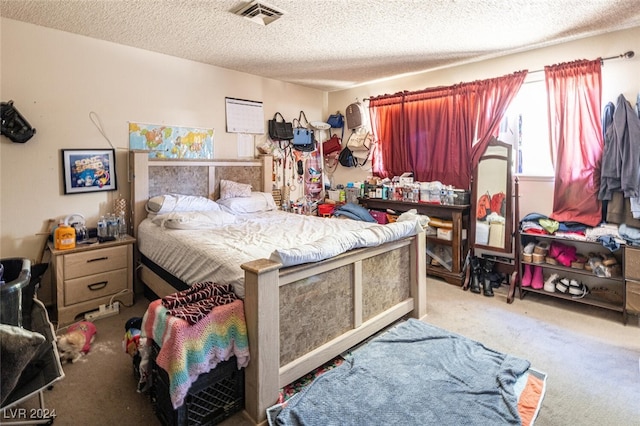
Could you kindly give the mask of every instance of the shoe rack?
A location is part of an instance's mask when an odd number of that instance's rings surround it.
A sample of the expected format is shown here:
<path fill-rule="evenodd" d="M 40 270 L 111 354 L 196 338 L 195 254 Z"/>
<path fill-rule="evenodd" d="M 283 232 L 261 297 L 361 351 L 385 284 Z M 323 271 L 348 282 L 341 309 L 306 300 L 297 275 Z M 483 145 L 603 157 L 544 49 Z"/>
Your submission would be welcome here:
<path fill-rule="evenodd" d="M 615 311 L 622 313 L 624 324 L 627 320 L 625 300 L 626 285 L 624 273 L 625 246 L 621 245 L 614 253 L 598 242 L 565 239 L 551 235 L 528 234 L 520 231 L 520 245 L 518 289 L 521 300 L 529 293 L 536 293 L 577 303 L 581 303 Z M 565 255 L 570 252 L 571 258 Z"/>

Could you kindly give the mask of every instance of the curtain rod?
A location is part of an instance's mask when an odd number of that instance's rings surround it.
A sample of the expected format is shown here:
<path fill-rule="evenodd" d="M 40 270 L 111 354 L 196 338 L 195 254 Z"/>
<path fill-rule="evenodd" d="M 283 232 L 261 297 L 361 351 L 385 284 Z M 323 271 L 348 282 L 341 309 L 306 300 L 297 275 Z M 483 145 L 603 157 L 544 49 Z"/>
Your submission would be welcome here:
<path fill-rule="evenodd" d="M 619 55 L 603 58 L 601 60 L 601 64 L 605 61 L 616 59 L 623 59 L 621 58 L 629 59 L 633 58 L 635 55 L 634 51 L 628 51 Z M 405 91 L 403 92 L 398 92 L 394 94 L 382 95 L 374 97 L 375 98 L 385 99 L 383 98 L 388 97 L 400 96 L 404 93 L 411 93 L 411 91 Z M 544 72 L 544 69 L 539 69 L 541 70 L 528 71 L 528 74 Z M 363 101 L 369 101 L 373 98 L 364 98 Z"/>
<path fill-rule="evenodd" d="M 616 59 L 623 59 L 621 58 L 628 59 L 633 58 L 635 55 L 634 51 L 628 51 L 624 53 L 619 55 L 603 58 L 600 60 L 602 64 L 606 61 Z M 543 72 L 544 72 L 544 69 L 538 69 L 540 70 L 529 71 L 528 74 Z"/>

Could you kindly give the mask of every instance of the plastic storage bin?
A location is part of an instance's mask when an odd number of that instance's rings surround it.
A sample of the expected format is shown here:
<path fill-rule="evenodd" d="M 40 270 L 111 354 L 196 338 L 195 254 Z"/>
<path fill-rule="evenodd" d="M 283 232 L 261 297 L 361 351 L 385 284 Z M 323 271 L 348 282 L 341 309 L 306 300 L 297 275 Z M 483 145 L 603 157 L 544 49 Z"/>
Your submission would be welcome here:
<path fill-rule="evenodd" d="M 31 278 L 31 263 L 29 259 L 23 258 L 10 258 L 0 260 L 2 266 L 0 269 L 2 273 L 0 277 L 0 323 L 10 325 L 23 327 L 22 319 L 23 289 L 29 285 Z"/>
<path fill-rule="evenodd" d="M 155 412 L 158 418 L 164 426 L 216 425 L 244 408 L 244 369 L 238 370 L 236 357 L 232 357 L 228 360 L 220 363 L 208 373 L 201 374 L 191 387 L 182 406 L 174 410 L 169 394 L 169 378 L 166 372 L 156 364 L 155 360 L 160 348 L 153 342 L 150 360 L 153 378 L 153 387 L 151 391 L 151 397 Z"/>

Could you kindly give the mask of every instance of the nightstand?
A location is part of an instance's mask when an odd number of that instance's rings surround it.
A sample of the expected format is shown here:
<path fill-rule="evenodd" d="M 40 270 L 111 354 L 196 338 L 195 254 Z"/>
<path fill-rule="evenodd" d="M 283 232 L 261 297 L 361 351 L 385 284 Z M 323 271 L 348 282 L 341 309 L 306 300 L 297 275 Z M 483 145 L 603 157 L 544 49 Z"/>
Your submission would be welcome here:
<path fill-rule="evenodd" d="M 118 300 L 125 304 L 132 304 L 134 295 L 133 290 L 133 245 L 136 240 L 132 237 L 128 236 L 114 241 L 90 244 L 78 244 L 74 249 L 58 250 L 53 247 L 53 243 L 48 243 L 51 251 L 52 284 L 56 291 L 56 305 L 58 326 L 63 326 L 74 322 L 77 316 L 83 313 L 98 309 L 101 304 L 109 304 L 113 295 L 113 300 Z"/>

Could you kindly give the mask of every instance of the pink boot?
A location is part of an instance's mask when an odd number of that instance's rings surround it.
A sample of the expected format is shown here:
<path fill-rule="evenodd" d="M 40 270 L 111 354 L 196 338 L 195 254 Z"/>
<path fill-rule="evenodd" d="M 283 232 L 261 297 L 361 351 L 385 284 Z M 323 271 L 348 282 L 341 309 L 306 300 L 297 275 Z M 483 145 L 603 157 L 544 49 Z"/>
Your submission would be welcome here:
<path fill-rule="evenodd" d="M 527 287 L 531 285 L 532 278 L 533 274 L 532 272 L 533 266 L 529 264 L 524 264 L 526 265 L 523 265 L 524 272 L 521 281 L 521 286 L 523 287 Z"/>
<path fill-rule="evenodd" d="M 531 287 L 538 290 L 543 288 L 544 286 L 544 282 L 543 271 L 542 267 L 538 266 L 534 266 L 533 269 L 533 276 L 531 280 Z"/>

